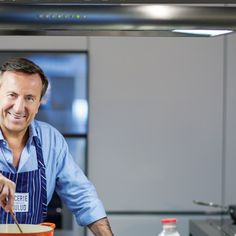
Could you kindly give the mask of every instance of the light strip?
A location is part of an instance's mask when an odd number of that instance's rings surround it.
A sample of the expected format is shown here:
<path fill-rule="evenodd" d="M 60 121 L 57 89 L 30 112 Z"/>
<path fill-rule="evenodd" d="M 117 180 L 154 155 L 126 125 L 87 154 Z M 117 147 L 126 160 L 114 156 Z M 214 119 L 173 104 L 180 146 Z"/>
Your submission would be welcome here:
<path fill-rule="evenodd" d="M 199 35 L 210 36 L 217 36 L 230 33 L 234 32 L 231 30 L 207 30 L 197 29 L 195 30 L 172 30 L 172 32 L 180 33 L 191 34 Z"/>

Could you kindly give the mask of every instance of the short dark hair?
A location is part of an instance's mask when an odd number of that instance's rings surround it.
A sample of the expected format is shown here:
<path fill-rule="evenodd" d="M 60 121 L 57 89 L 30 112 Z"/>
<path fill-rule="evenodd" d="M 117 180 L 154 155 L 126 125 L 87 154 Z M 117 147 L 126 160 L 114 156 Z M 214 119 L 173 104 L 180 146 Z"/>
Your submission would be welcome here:
<path fill-rule="evenodd" d="M 15 71 L 31 74 L 39 74 L 40 78 L 41 78 L 42 84 L 41 98 L 44 96 L 48 87 L 48 79 L 41 68 L 29 59 L 18 57 L 14 58 L 12 58 L 8 60 L 1 65 L 0 70 L 1 76 L 4 72 L 9 71 Z"/>

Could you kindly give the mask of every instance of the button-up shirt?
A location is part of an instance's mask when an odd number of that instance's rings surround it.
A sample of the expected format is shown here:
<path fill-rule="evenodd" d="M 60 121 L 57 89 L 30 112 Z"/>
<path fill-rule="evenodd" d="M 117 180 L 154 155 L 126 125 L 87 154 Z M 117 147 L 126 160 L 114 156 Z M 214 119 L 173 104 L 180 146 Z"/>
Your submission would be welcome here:
<path fill-rule="evenodd" d="M 0 170 L 11 172 L 22 172 L 34 170 L 38 168 L 35 146 L 33 140 L 33 136 L 37 136 L 41 143 L 43 154 L 44 162 L 46 166 L 47 194 L 47 202 L 49 203 L 55 189 L 62 200 L 72 212 L 75 216 L 79 225 L 87 225 L 106 216 L 106 215 L 103 205 L 98 196 L 94 186 L 87 178 L 79 166 L 75 162 L 69 151 L 68 146 L 62 134 L 49 124 L 40 121 L 34 120 L 29 127 L 29 138 L 21 154 L 20 160 L 17 170 L 13 165 L 13 156 L 7 142 L 4 138 L 0 129 Z"/>

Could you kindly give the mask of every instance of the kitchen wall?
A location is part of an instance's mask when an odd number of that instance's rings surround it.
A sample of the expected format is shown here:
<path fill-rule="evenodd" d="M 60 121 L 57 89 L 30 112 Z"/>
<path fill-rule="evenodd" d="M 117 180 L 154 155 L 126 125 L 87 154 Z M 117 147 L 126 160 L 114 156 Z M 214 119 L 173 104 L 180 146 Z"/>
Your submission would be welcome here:
<path fill-rule="evenodd" d="M 224 98 L 225 60 L 225 41 L 223 37 L 213 38 L 107 38 L 89 38 L 89 47 L 91 68 L 90 77 L 90 106 L 89 175 L 97 187 L 100 195 L 109 213 L 114 230 L 119 235 L 145 235 L 156 235 L 160 230 L 160 218 L 168 216 L 176 216 L 179 221 L 181 235 L 188 235 L 188 219 L 205 218 L 204 214 L 196 216 L 196 214 L 207 209 L 192 204 L 194 199 L 222 203 L 223 199 L 224 178 L 222 169 L 223 153 Z"/>
<path fill-rule="evenodd" d="M 174 216 L 178 217 L 179 230 L 183 236 L 188 234 L 188 219 L 214 217 L 202 213 L 213 209 L 196 206 L 191 201 L 195 199 L 215 202 L 222 204 L 234 203 L 236 194 L 234 185 L 235 147 L 234 143 L 236 130 L 235 120 L 236 116 L 235 101 L 236 97 L 235 92 L 236 87 L 235 76 L 236 34 L 225 37 L 207 38 L 172 38 L 86 37 L 0 36 L 0 50 L 7 50 L 81 50 L 88 50 L 90 58 L 89 87 L 90 116 L 89 125 L 88 172 L 90 178 L 96 186 L 99 194 L 107 210 L 115 235 L 123 236 L 132 235 L 157 235 L 160 230 L 159 220 L 163 217 Z"/>
<path fill-rule="evenodd" d="M 90 106 L 89 175 L 96 182 L 109 211 L 148 211 L 197 210 L 198 206 L 192 204 L 193 198 L 210 199 L 219 202 L 221 198 L 221 171 L 222 141 L 222 103 L 223 93 L 222 89 L 223 75 L 223 38 L 208 39 L 171 38 L 92 38 L 89 45 L 91 69 L 90 76 Z M 100 173 L 99 169 L 103 170 L 105 165 L 106 171 Z M 213 171 L 209 172 L 210 165 Z"/>
<path fill-rule="evenodd" d="M 160 230 L 160 218 L 168 216 L 176 216 L 179 221 L 179 229 L 182 235 L 188 235 L 188 219 L 202 219 L 216 216 L 207 215 L 215 209 L 193 205 L 193 200 L 213 201 L 222 204 L 233 204 L 236 195 L 234 184 L 235 175 L 233 169 L 235 165 L 234 150 L 235 124 L 235 65 L 235 34 L 226 37 L 208 38 L 107 38 L 97 37 L 89 38 L 90 66 L 90 105 L 89 176 L 96 185 L 108 211 L 114 231 L 119 235 L 156 235 Z"/>
<path fill-rule="evenodd" d="M 225 60 L 226 68 L 226 75 L 225 88 L 226 92 L 225 93 L 225 107 L 224 105 L 225 113 L 224 111 L 225 117 L 224 116 L 225 122 L 225 164 L 225 185 L 224 189 L 225 195 L 225 202 L 229 204 L 235 204 L 236 194 L 235 184 L 234 181 L 235 177 L 235 173 L 234 166 L 236 166 L 236 157 L 235 159 L 236 147 L 235 143 L 236 137 L 236 105 L 235 107 L 236 101 L 236 68 L 235 64 L 236 46 L 236 36 L 235 34 L 228 38 L 227 39 L 226 56 Z"/>

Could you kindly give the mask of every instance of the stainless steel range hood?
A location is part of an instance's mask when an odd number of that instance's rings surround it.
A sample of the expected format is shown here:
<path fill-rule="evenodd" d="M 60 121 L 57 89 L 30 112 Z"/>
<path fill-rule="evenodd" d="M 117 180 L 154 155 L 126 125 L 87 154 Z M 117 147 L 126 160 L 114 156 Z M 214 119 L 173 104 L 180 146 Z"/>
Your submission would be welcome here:
<path fill-rule="evenodd" d="M 29 2 L 23 0 L 19 1 L 8 1 L 0 0 L 0 35 L 68 35 L 95 36 L 99 35 L 106 36 L 115 36 L 119 35 L 124 36 L 193 36 L 190 34 L 183 34 L 172 31 L 184 29 L 193 30 L 223 30 L 236 31 L 236 7 L 223 5 L 213 6 L 209 4 L 203 5 L 180 4 L 177 0 L 177 4 L 170 4 L 154 3 L 154 0 L 141 3 L 138 0 L 134 1 L 116 0 L 111 2 L 107 1 L 71 1 L 33 1 Z"/>

